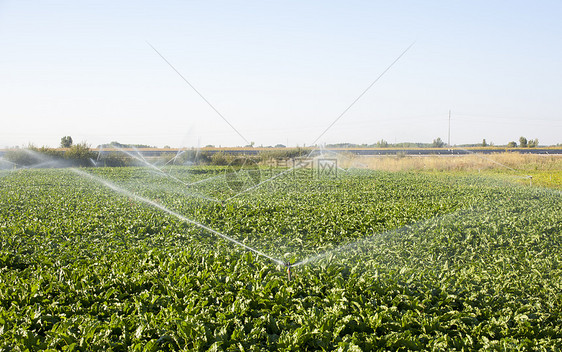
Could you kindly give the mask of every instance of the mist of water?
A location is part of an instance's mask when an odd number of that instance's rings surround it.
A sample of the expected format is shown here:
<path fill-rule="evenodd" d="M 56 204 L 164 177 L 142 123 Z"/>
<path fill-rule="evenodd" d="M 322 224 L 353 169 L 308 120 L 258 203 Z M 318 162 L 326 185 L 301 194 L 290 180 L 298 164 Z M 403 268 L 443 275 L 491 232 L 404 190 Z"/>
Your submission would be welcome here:
<path fill-rule="evenodd" d="M 29 155 L 34 163 L 25 165 L 18 165 L 22 168 L 30 169 L 47 168 L 62 168 L 70 166 L 70 161 L 46 155 L 33 150 L 27 149 L 21 149 L 21 151 Z"/>
<path fill-rule="evenodd" d="M 209 202 L 220 203 L 222 202 L 217 199 L 213 198 L 188 190 L 184 187 L 178 185 L 175 189 L 171 185 L 167 185 L 160 182 L 155 183 L 142 183 L 141 186 L 142 190 L 162 191 L 174 194 L 188 197 L 192 198 L 201 199 Z M 127 184 L 127 186 L 137 186 L 140 184 L 137 182 L 132 182 Z"/>
<path fill-rule="evenodd" d="M 144 157 L 136 147 L 132 146 L 131 146 L 132 148 L 135 152 L 142 160 L 145 164 L 150 164 Z"/>
<path fill-rule="evenodd" d="M 219 175 L 212 176 L 205 179 L 200 180 L 188 183 L 189 186 L 191 186 L 208 182 L 215 180 L 223 176 L 223 174 L 219 174 Z"/>
<path fill-rule="evenodd" d="M 359 162 L 341 153 L 336 152 L 331 150 L 324 150 L 326 153 L 334 155 L 338 160 L 340 159 L 344 159 L 348 160 L 352 163 L 351 166 L 346 169 L 342 168 L 338 166 L 338 169 L 342 171 L 348 172 L 350 168 L 356 168 L 354 167 L 359 166 L 361 168 L 365 168 L 369 167 L 365 164 Z"/>
<path fill-rule="evenodd" d="M 376 239 L 380 239 L 391 234 L 398 232 L 401 229 L 393 229 L 395 230 L 388 231 L 370 236 L 344 245 L 339 246 L 335 248 L 312 256 L 301 260 L 291 265 L 293 267 L 297 267 L 303 265 L 312 263 L 320 260 L 326 257 L 335 253 L 339 253 L 347 251 L 364 246 L 371 243 Z"/>
<path fill-rule="evenodd" d="M 166 166 L 171 163 L 173 165 L 175 165 L 175 163 L 178 157 L 187 152 L 187 149 L 181 149 L 177 151 L 176 155 L 165 163 L 164 166 Z"/>
<path fill-rule="evenodd" d="M 166 172 L 154 165 L 148 162 L 144 157 L 140 158 L 129 152 L 120 147 L 116 147 L 116 149 L 125 154 L 131 157 L 147 166 L 151 169 L 157 172 L 157 174 L 167 177 L 185 186 L 191 186 L 197 183 L 187 183 L 176 177 Z M 192 192 L 188 194 L 192 195 L 191 196 L 207 200 L 213 202 L 220 202 L 219 200 L 200 194 L 196 192 Z"/>
<path fill-rule="evenodd" d="M 89 160 L 94 167 L 97 167 L 97 162 L 91 158 L 89 158 Z"/>
<path fill-rule="evenodd" d="M 31 169 L 46 168 L 62 168 L 67 167 L 71 164 L 67 161 L 59 160 L 49 160 L 42 162 L 24 167 L 25 168 Z"/>
<path fill-rule="evenodd" d="M 6 170 L 10 170 L 16 168 L 18 165 L 15 163 L 8 160 L 6 160 L 2 158 L 0 158 L 0 169 Z"/>
<path fill-rule="evenodd" d="M 124 149 L 119 147 L 115 147 L 117 150 L 138 161 L 152 169 L 163 175 L 167 177 L 169 177 L 183 184 L 184 182 L 165 172 L 156 166 L 150 163 L 143 158 L 145 157 L 140 157 L 131 153 Z"/>
<path fill-rule="evenodd" d="M 488 214 L 496 211 L 503 205 L 498 205 L 497 195 L 491 194 L 490 198 L 475 199 L 472 204 L 465 204 L 465 207 L 457 210 L 453 212 L 431 218 L 427 218 L 399 228 L 379 233 L 344 244 L 331 249 L 300 260 L 290 266 L 297 267 L 316 262 L 328 257 L 338 254 L 344 256 L 351 251 L 355 249 L 366 249 L 375 245 L 380 241 L 383 246 L 382 240 L 388 237 L 403 234 L 421 229 L 429 228 L 432 224 L 443 221 L 455 224 L 455 229 L 463 228 L 458 224 L 465 224 L 468 218 Z M 453 182 L 458 182 L 467 183 L 477 187 L 493 187 L 508 192 L 516 192 L 513 194 L 519 194 L 524 188 L 523 199 L 539 199 L 544 196 L 562 195 L 562 191 L 538 187 L 534 188 L 530 188 L 518 184 L 514 184 L 505 180 L 489 177 L 469 177 L 465 178 L 455 178 Z M 529 178 L 529 176 L 525 176 L 517 178 Z M 481 225 L 481 220 L 478 220 L 478 224 Z"/>
<path fill-rule="evenodd" d="M 441 221 L 442 219 L 459 217 L 460 218 L 464 217 L 470 212 L 474 212 L 474 209 L 462 209 L 454 212 L 430 218 L 423 219 L 411 224 L 406 225 L 401 227 L 376 234 L 342 245 L 332 249 L 309 257 L 301 260 L 291 265 L 293 267 L 297 267 L 319 261 L 329 256 L 339 253 L 344 255 L 351 250 L 356 249 L 366 248 L 373 245 L 377 241 L 381 241 L 390 236 L 399 234 L 432 222 Z"/>
<path fill-rule="evenodd" d="M 229 236 L 211 228 L 201 223 L 186 217 L 166 207 L 147 198 L 137 195 L 106 180 L 83 171 L 73 168 L 69 170 L 77 174 L 91 179 L 105 186 L 118 193 L 131 198 L 160 210 L 175 217 L 180 220 L 193 225 L 222 238 L 238 246 L 270 260 L 275 263 L 281 265 L 286 265 L 283 261 L 270 256 L 255 248 L 249 246 Z"/>
<path fill-rule="evenodd" d="M 281 172 L 269 178 L 243 190 L 232 196 L 226 199 L 226 201 L 228 201 L 238 197 L 244 194 L 252 191 L 276 179 L 293 171 L 298 170 L 305 167 L 307 165 L 301 164 L 297 164 L 297 165 Z M 319 159 L 318 158 L 318 157 L 313 158 L 313 160 Z M 312 152 L 308 154 L 309 158 Z"/>

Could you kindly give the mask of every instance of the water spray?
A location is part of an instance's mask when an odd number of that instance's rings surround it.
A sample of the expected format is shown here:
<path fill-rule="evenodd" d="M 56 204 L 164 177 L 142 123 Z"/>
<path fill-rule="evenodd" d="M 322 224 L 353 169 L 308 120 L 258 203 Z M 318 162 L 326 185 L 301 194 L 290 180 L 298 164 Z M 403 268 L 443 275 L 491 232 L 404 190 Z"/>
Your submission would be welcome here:
<path fill-rule="evenodd" d="M 0 158 L 0 166 L 3 163 L 5 163 L 9 165 L 11 169 L 17 169 L 19 165 L 18 164 L 11 161 Z M 2 168 L 0 168 L 0 169 L 4 169 Z"/>
<path fill-rule="evenodd" d="M 288 280 L 291 280 L 292 268 L 309 262 L 317 259 L 324 255 L 303 260 L 297 263 L 293 262 L 285 262 L 271 257 L 253 248 L 247 246 L 229 237 L 192 220 L 186 218 L 164 207 L 149 200 L 135 196 L 138 199 L 144 202 L 155 206 L 185 221 L 189 222 L 226 239 L 271 260 L 276 263 L 286 267 Z M 329 131 L 357 102 L 386 74 L 410 49 L 415 43 L 411 44 L 365 89 L 359 95 L 343 112 L 339 114 L 335 120 L 310 144 L 313 145 Z M 225 122 L 248 144 L 250 144 L 248 140 L 197 90 L 157 49 L 151 44 L 147 42 L 148 45 L 177 73 L 183 81 L 193 89 L 217 114 Z M 297 165 L 239 192 L 227 199 L 222 201 L 223 206 L 229 201 L 257 188 L 287 173 L 301 168 L 301 165 Z M 119 191 L 113 187 L 105 184 L 114 190 Z M 207 180 L 202 180 L 194 183 L 203 182 Z M 309 156 L 317 149 L 313 149 Z M 161 172 L 165 173 L 161 170 L 157 168 Z"/>
<path fill-rule="evenodd" d="M 157 173 L 169 178 L 183 185 L 188 187 L 200 182 L 202 181 L 198 181 L 191 183 L 187 183 L 172 175 L 166 172 L 154 165 L 150 163 L 137 151 L 141 158 L 138 157 L 130 153 L 124 149 L 119 147 L 116 147 L 117 150 L 137 160 L 151 168 L 157 172 Z M 218 200 L 193 192 L 191 196 L 198 198 L 204 199 L 213 202 L 219 202 Z"/>
<path fill-rule="evenodd" d="M 314 141 L 311 145 L 313 145 L 333 127 L 357 102 L 382 78 L 410 49 L 415 43 L 414 41 L 373 81 L 371 83 L 367 88 L 363 90 L 351 104 L 341 113 L 337 117 Z M 147 44 L 172 68 L 187 85 L 189 85 L 209 106 L 221 118 L 248 144 L 251 144 L 221 113 L 194 87 L 192 83 L 188 80 L 150 43 L 147 40 Z M 230 200 L 255 189 L 268 182 L 273 180 L 282 175 L 301 167 L 294 167 L 244 190 L 227 199 L 226 201 Z M 314 149 L 309 153 L 309 157 L 313 152 L 318 149 Z M 164 171 L 157 169 L 161 172 Z"/>
<path fill-rule="evenodd" d="M 229 201 L 240 196 L 241 195 L 251 191 L 269 182 L 270 182 L 279 177 L 289 173 L 289 172 L 297 170 L 303 167 L 303 165 L 298 165 L 293 167 L 279 173 L 261 182 L 241 191 L 225 200 L 225 201 Z"/>
<path fill-rule="evenodd" d="M 134 149 L 139 156 L 137 156 L 120 147 L 114 147 L 114 148 L 132 158 L 148 166 L 156 171 L 181 183 L 185 183 L 184 182 L 168 174 L 156 166 L 148 162 L 134 147 Z"/>
<path fill-rule="evenodd" d="M 267 259 L 279 265 L 288 266 L 284 261 L 275 258 L 255 248 L 249 246 L 229 236 L 207 226 L 201 223 L 186 217 L 152 200 L 138 195 L 119 187 L 104 179 L 95 176 L 89 173 L 73 168 L 69 169 L 76 174 L 90 178 L 100 183 L 116 192 L 156 208 L 173 216 L 180 220 L 198 227 L 224 239 L 232 243 Z M 288 265 L 292 266 L 292 264 L 288 264 Z"/>
<path fill-rule="evenodd" d="M 171 163 L 173 164 L 171 165 L 175 165 L 177 158 L 186 152 L 186 149 L 181 149 L 180 148 L 174 157 L 167 161 L 164 165 L 165 166 Z"/>

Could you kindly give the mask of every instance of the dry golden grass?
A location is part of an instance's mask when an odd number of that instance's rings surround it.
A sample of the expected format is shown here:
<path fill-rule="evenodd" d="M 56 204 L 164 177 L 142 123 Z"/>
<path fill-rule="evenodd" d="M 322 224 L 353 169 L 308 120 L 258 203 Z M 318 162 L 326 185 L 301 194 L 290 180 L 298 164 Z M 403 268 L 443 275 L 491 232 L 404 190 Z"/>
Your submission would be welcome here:
<path fill-rule="evenodd" d="M 347 155 L 338 157 L 338 163 L 342 168 L 355 167 L 389 171 L 412 171 L 416 170 L 435 171 L 475 171 L 496 169 L 537 170 L 562 170 L 562 156 L 556 155 L 537 155 L 513 153 L 482 154 L 476 154 L 457 156 L 405 156 L 401 155 L 393 156 L 361 156 Z"/>

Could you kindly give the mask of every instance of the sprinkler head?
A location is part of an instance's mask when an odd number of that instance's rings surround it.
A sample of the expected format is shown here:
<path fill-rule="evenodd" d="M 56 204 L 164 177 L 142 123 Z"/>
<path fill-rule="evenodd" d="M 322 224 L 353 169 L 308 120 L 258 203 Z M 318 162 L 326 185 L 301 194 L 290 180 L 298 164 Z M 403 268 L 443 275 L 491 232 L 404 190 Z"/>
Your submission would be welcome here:
<path fill-rule="evenodd" d="M 291 267 L 292 267 L 294 263 L 289 262 L 285 262 L 284 265 L 285 265 L 287 269 L 288 281 L 291 281 Z"/>
<path fill-rule="evenodd" d="M 284 262 L 283 265 L 289 269 L 296 263 L 293 262 Z"/>

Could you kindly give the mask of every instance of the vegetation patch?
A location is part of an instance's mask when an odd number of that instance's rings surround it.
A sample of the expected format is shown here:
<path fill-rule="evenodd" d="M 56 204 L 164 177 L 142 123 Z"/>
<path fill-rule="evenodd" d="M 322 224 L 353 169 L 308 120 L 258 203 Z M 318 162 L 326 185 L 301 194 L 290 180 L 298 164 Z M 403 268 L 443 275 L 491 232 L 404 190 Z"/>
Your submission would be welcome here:
<path fill-rule="evenodd" d="M 525 350 L 556 350 L 562 343 L 562 308 L 561 265 L 562 203 L 559 191 L 519 185 L 494 177 L 440 173 L 393 173 L 369 170 L 342 172 L 338 178 L 322 178 L 283 176 L 235 198 L 221 177 L 227 169 L 216 167 L 174 167 L 168 170 L 171 177 L 142 168 L 99 168 L 82 170 L 126 192 L 119 193 L 99 182 L 66 169 L 21 170 L 1 173 L 0 195 L 0 350 L 285 350 L 470 350 L 474 349 Z M 186 218 L 192 219 L 276 258 L 304 264 L 294 267 L 290 282 L 283 267 L 152 206 L 138 202 L 135 196 L 141 196 Z"/>

